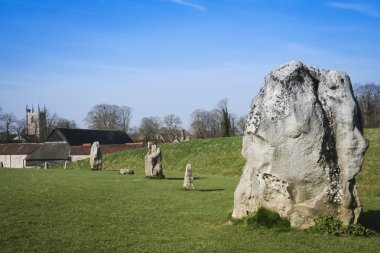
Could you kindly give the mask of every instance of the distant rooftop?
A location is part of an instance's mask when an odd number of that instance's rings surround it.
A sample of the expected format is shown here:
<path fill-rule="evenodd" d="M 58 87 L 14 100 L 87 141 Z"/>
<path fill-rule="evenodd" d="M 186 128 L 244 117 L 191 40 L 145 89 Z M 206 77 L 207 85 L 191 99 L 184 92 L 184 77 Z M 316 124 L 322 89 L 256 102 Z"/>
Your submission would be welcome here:
<path fill-rule="evenodd" d="M 96 141 L 99 141 L 100 145 L 111 144 L 119 144 L 132 143 L 134 142 L 126 132 L 115 130 L 102 130 L 80 129 L 76 129 L 56 128 L 50 133 L 45 142 L 67 142 L 71 146 L 75 146 L 90 143 L 90 144 Z"/>

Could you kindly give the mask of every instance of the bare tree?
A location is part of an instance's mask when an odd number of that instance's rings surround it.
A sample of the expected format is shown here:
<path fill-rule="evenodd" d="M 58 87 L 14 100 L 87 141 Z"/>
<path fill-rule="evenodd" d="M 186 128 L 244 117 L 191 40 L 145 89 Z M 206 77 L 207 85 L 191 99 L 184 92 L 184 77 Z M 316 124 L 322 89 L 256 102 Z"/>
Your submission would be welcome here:
<path fill-rule="evenodd" d="M 49 110 L 46 110 L 46 131 L 45 136 L 41 139 L 45 139 L 50 132 L 56 128 L 57 118 L 58 120 L 58 115 L 55 113 L 52 114 Z"/>
<path fill-rule="evenodd" d="M 230 135 L 233 136 L 237 135 L 239 133 L 238 126 L 238 116 L 234 113 L 230 113 L 229 117 L 231 126 L 230 131 Z"/>
<path fill-rule="evenodd" d="M 17 138 L 21 141 L 22 141 L 22 137 L 26 130 L 25 127 L 26 127 L 25 123 L 25 119 L 20 119 L 22 120 L 17 119 L 15 122 L 14 126 L 14 130 L 17 135 Z"/>
<path fill-rule="evenodd" d="M 16 116 L 12 113 L 4 113 L 2 112 L 2 108 L 0 106 L 0 131 L 3 131 L 4 141 L 8 143 L 12 142 L 12 135 L 16 135 L 20 141 L 21 139 L 22 141 L 22 135 L 25 130 L 25 119 L 20 120 L 16 118 Z"/>
<path fill-rule="evenodd" d="M 75 121 L 66 119 L 64 118 L 58 117 L 55 123 L 55 128 L 65 128 L 72 129 L 77 128 L 77 125 Z"/>
<path fill-rule="evenodd" d="M 132 115 L 132 110 L 130 107 L 104 104 L 99 104 L 94 106 L 86 116 L 85 120 L 88 124 L 89 128 L 94 129 L 98 129 L 119 130 L 126 131 L 128 130 Z"/>
<path fill-rule="evenodd" d="M 358 85 L 355 90 L 355 94 L 363 116 L 364 120 L 364 127 L 380 127 L 380 86 L 373 83 L 362 85 Z"/>
<path fill-rule="evenodd" d="M 216 137 L 220 136 L 221 126 L 220 124 L 221 120 L 219 112 L 217 110 L 213 110 L 211 111 L 206 113 L 205 117 L 206 121 L 206 128 L 207 136 L 210 137 Z"/>
<path fill-rule="evenodd" d="M 17 120 L 14 114 L 10 113 L 6 113 L 1 116 L 1 123 L 2 127 L 1 127 L 5 133 L 5 140 L 8 144 L 9 143 L 12 141 L 11 135 L 14 131 L 16 129 L 14 129 L 16 121 Z"/>
<path fill-rule="evenodd" d="M 197 138 L 206 138 L 206 125 L 204 121 L 203 115 L 205 112 L 199 109 L 196 109 L 191 115 L 192 120 L 191 127 L 195 134 Z"/>
<path fill-rule="evenodd" d="M 192 120 L 191 127 L 194 133 L 197 137 L 198 138 L 207 138 L 214 137 L 218 136 L 220 129 L 220 119 L 219 112 L 215 110 L 211 111 L 206 111 L 198 109 L 191 114 Z"/>
<path fill-rule="evenodd" d="M 246 127 L 247 119 L 247 115 L 243 116 L 242 116 L 238 119 L 237 124 L 237 128 L 240 134 L 244 134 Z"/>
<path fill-rule="evenodd" d="M 141 135 L 142 134 L 145 141 L 156 140 L 158 139 L 160 132 L 161 125 L 161 121 L 159 117 L 144 117 L 141 121 L 141 122 L 139 129 Z"/>
<path fill-rule="evenodd" d="M 45 109 L 46 115 L 46 133 L 43 133 L 43 136 L 40 136 L 40 141 L 44 141 L 51 131 L 55 129 L 56 128 L 77 128 L 77 125 L 75 121 L 74 120 L 70 120 L 62 117 L 59 117 L 57 113 L 52 113 L 48 110 Z"/>
<path fill-rule="evenodd" d="M 163 118 L 163 122 L 165 130 L 166 131 L 170 141 L 173 141 L 179 138 L 178 136 L 180 135 L 180 127 L 182 123 L 180 117 L 173 114 L 169 114 L 171 115 L 168 115 Z"/>
<path fill-rule="evenodd" d="M 137 126 L 134 126 L 128 129 L 128 135 L 135 141 L 136 141 L 140 140 L 140 135 L 139 130 Z"/>
<path fill-rule="evenodd" d="M 132 115 L 132 108 L 131 108 L 127 106 L 120 106 L 119 109 L 119 113 L 118 111 L 119 117 L 119 129 L 125 132 L 126 132 L 129 130 L 129 126 L 131 121 Z"/>
<path fill-rule="evenodd" d="M 235 129 L 234 122 L 232 122 L 231 115 L 228 110 L 228 99 L 223 99 L 217 103 L 217 109 L 210 111 L 199 110 L 195 110 L 191 115 L 192 119 L 191 127 L 195 135 L 199 138 L 208 138 L 222 136 L 227 137 L 232 135 Z"/>

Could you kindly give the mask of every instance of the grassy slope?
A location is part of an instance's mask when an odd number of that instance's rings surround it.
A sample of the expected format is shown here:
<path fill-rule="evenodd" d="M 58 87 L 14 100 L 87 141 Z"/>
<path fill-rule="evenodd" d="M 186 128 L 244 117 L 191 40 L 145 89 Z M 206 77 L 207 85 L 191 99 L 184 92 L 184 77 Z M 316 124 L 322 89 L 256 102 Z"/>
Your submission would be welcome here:
<path fill-rule="evenodd" d="M 230 226 L 225 224 L 227 215 L 233 206 L 233 193 L 239 179 L 236 175 L 240 173 L 244 161 L 240 156 L 241 141 L 237 137 L 227 139 L 201 140 L 192 142 L 161 146 L 164 156 L 164 170 L 167 180 L 152 180 L 144 178 L 142 159 L 147 150 L 134 150 L 105 157 L 105 166 L 109 169 L 118 169 L 122 167 L 134 167 L 137 173 L 132 176 L 121 176 L 115 171 L 91 171 L 87 169 L 75 170 L 75 166 L 82 166 L 88 169 L 88 161 L 79 163 L 67 170 L 20 170 L 6 169 L 0 170 L 0 252 L 32 251 L 45 252 L 59 251 L 114 252 L 343 252 L 377 252 L 380 247 L 380 237 L 364 238 L 347 237 L 341 238 L 296 231 L 281 233 L 265 230 L 251 230 L 242 225 Z M 359 193 L 365 209 L 363 221 L 379 231 L 380 209 L 380 179 L 379 164 L 380 130 L 366 130 L 366 136 L 372 141 L 365 160 L 363 172 L 358 177 Z M 184 166 L 190 162 L 195 166 L 196 191 L 186 191 L 181 189 Z"/>
<path fill-rule="evenodd" d="M 164 175 L 167 172 L 183 172 L 187 163 L 192 164 L 194 173 L 219 175 L 240 176 L 245 160 L 241 155 L 242 137 L 234 137 L 232 138 L 221 138 L 200 140 L 196 140 L 188 142 L 160 145 L 163 155 L 163 161 Z M 121 168 L 133 168 L 137 170 L 143 170 L 144 166 L 144 157 L 147 153 L 147 149 L 137 149 L 126 152 L 120 152 L 104 156 L 104 168 L 107 170 L 118 170 Z M 72 168 L 83 168 L 89 166 L 89 161 L 85 160 L 73 165 Z"/>

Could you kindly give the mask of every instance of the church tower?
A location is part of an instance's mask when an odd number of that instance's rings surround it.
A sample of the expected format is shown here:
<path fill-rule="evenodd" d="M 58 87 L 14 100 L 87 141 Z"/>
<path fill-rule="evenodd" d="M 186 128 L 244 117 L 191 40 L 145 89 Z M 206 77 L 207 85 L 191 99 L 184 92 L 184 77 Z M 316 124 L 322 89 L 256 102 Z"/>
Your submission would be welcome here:
<path fill-rule="evenodd" d="M 39 104 L 37 108 L 32 107 L 30 108 L 29 109 L 27 105 L 26 108 L 26 129 L 27 135 L 32 137 L 33 142 L 43 142 L 47 136 L 46 107 L 42 110 L 40 110 Z"/>

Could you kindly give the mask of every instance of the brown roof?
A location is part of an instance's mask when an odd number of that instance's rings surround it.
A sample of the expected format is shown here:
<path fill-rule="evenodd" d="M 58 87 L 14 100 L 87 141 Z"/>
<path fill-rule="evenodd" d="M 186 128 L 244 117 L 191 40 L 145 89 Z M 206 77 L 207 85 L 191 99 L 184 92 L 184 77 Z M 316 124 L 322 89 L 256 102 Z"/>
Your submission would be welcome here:
<path fill-rule="evenodd" d="M 100 145 L 100 148 L 102 152 L 102 154 L 106 154 L 124 151 L 131 149 L 140 148 L 146 147 L 144 143 L 125 143 L 127 144 L 122 144 L 104 145 Z M 90 153 L 91 147 L 87 145 L 83 145 L 81 146 L 70 146 L 70 155 L 89 155 Z"/>
<path fill-rule="evenodd" d="M 43 145 L 39 143 L 12 143 L 10 144 L 0 144 L 0 155 L 29 155 Z"/>
<path fill-rule="evenodd" d="M 69 157 L 69 147 L 68 143 L 64 142 L 45 142 L 41 147 L 31 154 L 26 158 L 27 161 L 34 160 L 67 160 Z"/>

